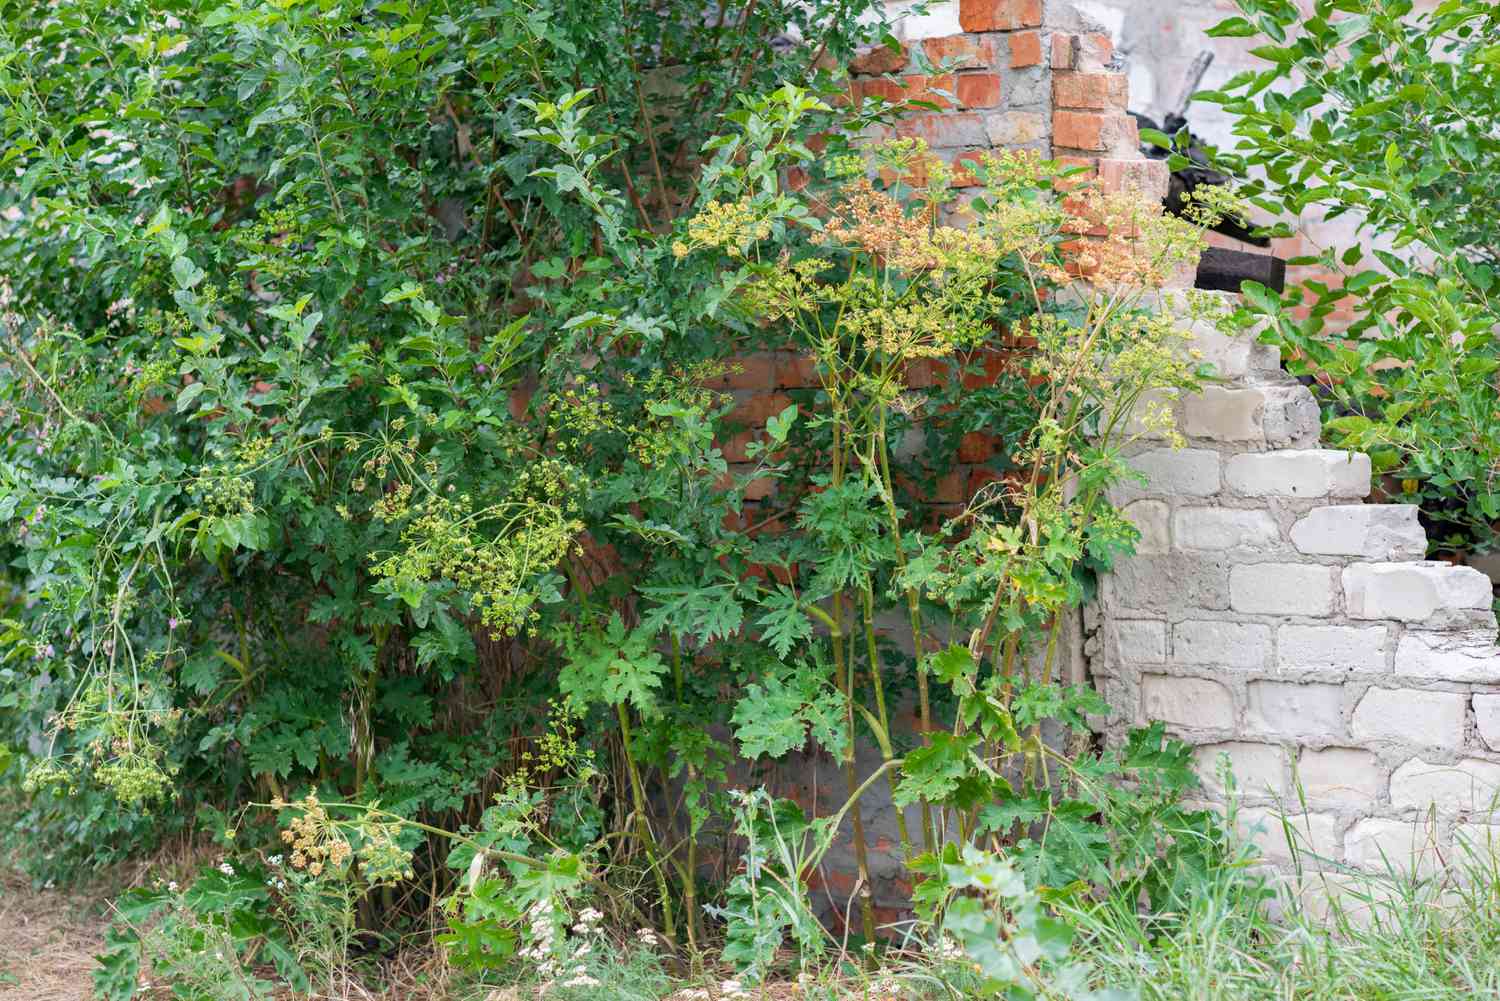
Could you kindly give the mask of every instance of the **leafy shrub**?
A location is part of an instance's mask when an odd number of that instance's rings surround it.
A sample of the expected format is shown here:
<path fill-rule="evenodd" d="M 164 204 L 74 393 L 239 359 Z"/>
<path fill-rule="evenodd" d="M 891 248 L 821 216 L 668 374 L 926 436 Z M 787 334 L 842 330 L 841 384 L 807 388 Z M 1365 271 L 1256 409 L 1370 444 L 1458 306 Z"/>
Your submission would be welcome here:
<path fill-rule="evenodd" d="M 1492 3 L 1453 0 L 1416 13 L 1410 0 L 1320 0 L 1311 18 L 1286 0 L 1236 0 L 1242 15 L 1223 21 L 1210 34 L 1264 39 L 1252 54 L 1268 64 L 1264 70 L 1244 73 L 1198 99 L 1218 103 L 1234 116 L 1237 149 L 1220 155 L 1223 164 L 1246 179 L 1246 195 L 1278 217 L 1350 218 L 1360 224 L 1359 244 L 1324 248 L 1292 262 L 1326 269 L 1336 280 L 1309 281 L 1278 296 L 1253 285 L 1246 295 L 1246 318 L 1265 325 L 1265 337 L 1280 345 L 1292 371 L 1315 378 L 1328 406 L 1325 434 L 1337 444 L 1371 452 L 1378 469 L 1400 482 L 1389 492 L 1422 505 L 1435 547 L 1488 551 L 1496 545 L 1493 526 L 1500 517 L 1500 438 L 1494 385 L 1497 266 L 1497 139 L 1493 128 L 1500 106 L 1500 13 Z M 1343 332 L 1329 325 L 1336 309 L 1353 309 L 1354 321 Z"/>
<path fill-rule="evenodd" d="M 760 978 L 788 932 L 814 963 L 825 939 L 809 917 L 805 882 L 844 817 L 854 831 L 861 944 L 878 948 L 862 794 L 879 781 L 922 819 L 898 846 L 928 905 L 914 935 L 957 937 L 994 992 L 1032 990 L 1031 945 L 1062 961 L 1039 902 L 1067 887 L 1116 883 L 1157 900 L 1179 870 L 1217 849 L 1179 799 L 1191 782 L 1183 749 L 1154 728 L 1107 752 L 1088 741 L 1086 718 L 1107 708 L 1059 665 L 1063 625 L 1137 532 L 1107 501 L 1132 442 L 1169 426 L 1160 400 L 1202 382 L 1181 319 L 1216 319 L 1207 299 L 1162 304 L 1159 286 L 1198 254 L 1214 202 L 1190 222 L 1085 186 L 1059 165 L 1007 154 L 978 165 L 978 199 L 961 204 L 948 169 L 916 142 L 863 143 L 890 107 L 837 102 L 821 58 L 867 36 L 865 4 L 747 4 L 696 35 L 699 7 L 384 5 L 247 1 L 174 10 L 88 3 L 11 19 L 0 58 L 10 165 L 0 242 L 7 287 L 0 498 L 15 603 L 6 616 L 6 723 L 17 740 L 48 730 L 55 750 L 26 762 L 32 790 L 90 788 L 119 812 L 234 835 L 247 860 L 285 851 L 294 874 L 240 895 L 150 897 L 155 925 L 115 944 L 151 953 L 185 984 L 238 984 L 245 995 L 275 926 L 305 975 L 329 979 L 356 933 L 374 942 L 437 915 L 453 962 L 489 975 L 519 956 L 561 990 L 595 976 L 572 949 L 598 931 L 590 910 L 698 963 L 722 919 L 731 959 Z M 841 768 L 847 798 L 834 816 L 806 819 L 765 795 L 731 797 L 733 783 L 796 752 L 827 753 Z M 797 357 L 818 382 L 759 423 L 720 387 L 738 360 L 757 350 Z M 1003 430 L 984 488 L 946 508 L 929 499 L 961 435 Z M 1004 931 L 1036 938 L 1010 965 L 979 943 Z M 771 34 L 796 30 L 806 43 L 767 59 Z M 883 764 L 861 775 L 859 744 L 878 747 Z M 898 642 L 881 625 L 894 612 L 910 627 Z M 920 725 L 897 727 L 908 699 Z"/>

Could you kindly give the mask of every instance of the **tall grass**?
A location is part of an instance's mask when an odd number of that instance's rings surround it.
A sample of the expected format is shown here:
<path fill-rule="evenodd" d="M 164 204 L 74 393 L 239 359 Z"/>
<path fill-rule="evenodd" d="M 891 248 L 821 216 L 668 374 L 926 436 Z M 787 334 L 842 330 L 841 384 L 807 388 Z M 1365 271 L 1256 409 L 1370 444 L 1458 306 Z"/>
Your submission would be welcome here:
<path fill-rule="evenodd" d="M 1433 1001 L 1500 998 L 1500 856 L 1493 842 L 1461 842 L 1436 874 L 1413 874 L 1389 860 L 1382 872 L 1360 872 L 1327 864 L 1318 872 L 1287 825 L 1297 874 L 1281 876 L 1261 869 L 1253 849 L 1244 848 L 1222 864 L 1178 880 L 1166 905 L 1151 912 L 1117 896 L 1066 911 L 1079 933 L 1077 942 L 1082 958 L 1093 968 L 1097 984 L 1134 990 L 1143 1001 Z"/>

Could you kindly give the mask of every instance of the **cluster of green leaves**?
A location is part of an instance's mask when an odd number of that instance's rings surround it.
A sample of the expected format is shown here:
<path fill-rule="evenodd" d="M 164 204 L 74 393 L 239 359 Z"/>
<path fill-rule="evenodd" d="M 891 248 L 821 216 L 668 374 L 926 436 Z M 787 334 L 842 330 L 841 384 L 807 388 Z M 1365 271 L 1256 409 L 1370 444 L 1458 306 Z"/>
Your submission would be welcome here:
<path fill-rule="evenodd" d="M 901 861 L 936 880 L 951 846 L 1004 841 L 1035 891 L 1114 880 L 1149 890 L 1159 861 L 1183 854 L 1156 826 L 1188 784 L 1181 751 L 1152 730 L 1116 755 L 1082 747 L 1085 717 L 1103 706 L 1060 674 L 1059 638 L 1101 571 L 1131 549 L 1136 532 L 1104 499 L 1135 436 L 1162 423 L 1146 400 L 1199 385 L 1184 332 L 1147 297 L 1201 247 L 1198 230 L 1124 198 L 1080 193 L 1087 223 L 1063 206 L 1069 172 L 1026 156 L 994 158 L 967 228 L 946 223 L 958 207 L 948 171 L 914 142 L 859 146 L 889 106 L 840 102 L 831 64 L 881 29 L 877 2 L 636 5 L 250 0 L 162 4 L 89 2 L 58 11 L 2 6 L 0 268 L 6 279 L 0 387 L 0 512 L 10 608 L 4 632 L 4 721 L 14 741 L 48 735 L 53 752 L 26 759 L 34 831 L 67 803 L 48 789 L 103 789 L 117 813 L 238 830 L 242 852 L 281 850 L 265 801 L 293 814 L 291 866 L 349 867 L 351 921 L 382 931 L 414 916 L 395 901 L 443 907 L 455 961 L 488 970 L 514 952 L 551 964 L 581 895 L 697 957 L 720 919 L 733 960 L 761 976 L 787 933 L 812 960 L 824 945 L 804 892 L 808 874 L 847 820 L 859 871 L 861 935 L 876 938 L 862 796 L 880 779 L 923 817 L 914 834 L 899 811 Z M 849 797 L 836 813 L 807 823 L 768 799 L 730 796 L 736 777 L 803 754 L 830 754 L 842 769 Z M 766 349 L 800 354 L 818 378 L 759 428 L 744 428 L 719 382 L 737 358 Z M 943 512 L 924 499 L 964 432 L 1013 430 L 990 467 L 1001 483 Z M 1001 892 L 988 933 L 1050 935 L 1027 899 Z M 991 878 L 970 851 L 974 872 L 928 914 L 934 934 Z M 162 947 L 238 926 L 229 900 Z M 963 378 L 1005 358 L 994 388 L 967 392 Z M 971 921 L 962 939 L 1004 980 Z M 856 747 L 874 742 L 883 763 L 861 775 Z M 1083 246 L 1070 239 L 1097 222 L 1118 235 Z M 1073 732 L 1078 748 L 1043 740 L 1044 723 Z M 730 463 L 726 444 L 747 432 L 749 461 Z M 901 729 L 898 700 L 914 702 L 919 725 Z M 911 460 L 902 443 L 922 434 L 935 445 Z M 899 641 L 883 625 L 893 612 L 911 623 Z M 921 364 L 950 377 L 918 382 Z"/>
<path fill-rule="evenodd" d="M 1246 291 L 1246 319 L 1264 324 L 1264 337 L 1279 345 L 1291 371 L 1311 377 L 1326 402 L 1325 432 L 1337 444 L 1371 452 L 1379 471 L 1393 475 L 1386 492 L 1422 506 L 1435 547 L 1492 550 L 1500 511 L 1500 431 L 1494 375 L 1500 365 L 1495 338 L 1500 256 L 1500 140 L 1493 129 L 1500 112 L 1500 10 L 1484 0 L 1448 0 L 1416 10 L 1411 0 L 1318 0 L 1310 17 L 1290 0 L 1236 0 L 1242 14 L 1223 21 L 1209 34 L 1261 40 L 1252 52 L 1267 68 L 1241 74 L 1198 99 L 1217 103 L 1233 116 L 1237 145 L 1217 157 L 1225 168 L 1243 177 L 1248 197 L 1281 220 L 1273 231 L 1291 236 L 1299 220 L 1347 220 L 1358 227 L 1349 246 L 1314 247 L 1290 264 L 1314 266 L 1335 278 L 1306 281 L 1278 295 L 1252 284 Z M 1351 311 L 1353 323 L 1334 323 Z"/>
<path fill-rule="evenodd" d="M 555 657 L 541 641 L 525 652 L 513 637 L 547 635 L 564 592 L 590 575 L 579 537 L 631 521 L 630 502 L 657 495 L 659 512 L 720 518 L 646 475 L 617 475 L 634 446 L 702 463 L 722 408 L 688 400 L 636 373 L 681 372 L 708 353 L 680 330 L 671 345 L 611 375 L 608 429 L 571 361 L 595 330 L 588 311 L 602 295 L 593 213 L 560 196 L 561 163 L 523 127 L 537 125 L 533 101 L 587 77 L 614 141 L 605 176 L 622 189 L 620 238 L 639 239 L 670 223 L 699 168 L 693 154 L 736 94 L 791 78 L 818 81 L 873 30 L 865 4 L 729 3 L 708 16 L 695 4 L 206 2 L 5 4 L 0 32 L 0 131 L 4 137 L 0 264 L 5 312 L 0 380 L 0 553 L 5 565 L 3 716 L 7 744 L 48 748 L 24 764 L 32 804 L 21 831 L 52 830 L 51 852 L 104 859 L 193 820 L 201 802 L 221 808 L 318 785 L 452 824 L 476 820 L 540 705 L 557 692 L 547 672 L 512 671 L 512 665 Z M 665 303 L 685 282 L 651 285 L 643 262 L 633 289 Z M 696 444 L 675 433 L 696 420 Z"/>

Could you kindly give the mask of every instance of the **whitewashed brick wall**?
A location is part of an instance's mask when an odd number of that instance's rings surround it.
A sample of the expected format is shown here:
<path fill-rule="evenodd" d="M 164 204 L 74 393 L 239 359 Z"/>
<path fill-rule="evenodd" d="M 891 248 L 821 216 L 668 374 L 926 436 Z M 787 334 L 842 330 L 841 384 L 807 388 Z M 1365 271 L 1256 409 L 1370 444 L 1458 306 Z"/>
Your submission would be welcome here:
<path fill-rule="evenodd" d="M 1413 506 L 1361 504 L 1371 487 L 1367 456 L 1318 448 L 1318 411 L 1308 391 L 1282 372 L 1274 349 L 1200 329 L 1197 343 L 1225 380 L 1173 406 L 1188 446 L 1175 450 L 1158 441 L 1135 445 L 1131 462 L 1149 482 L 1118 487 L 1113 497 L 1143 532 L 1139 552 L 1102 581 L 1098 603 L 1087 615 L 1089 671 L 1115 710 L 1105 729 L 1113 740 L 1146 721 L 1163 719 L 1174 734 L 1194 743 L 1209 793 L 1223 793 L 1214 771 L 1222 754 L 1231 762 L 1245 807 L 1241 819 L 1275 864 L 1291 862 L 1277 811 L 1288 813 L 1310 865 L 1433 867 L 1446 857 L 1455 837 L 1486 839 L 1500 785 L 1500 663 L 1490 579 L 1471 568 L 1422 561 L 1427 545 Z"/>

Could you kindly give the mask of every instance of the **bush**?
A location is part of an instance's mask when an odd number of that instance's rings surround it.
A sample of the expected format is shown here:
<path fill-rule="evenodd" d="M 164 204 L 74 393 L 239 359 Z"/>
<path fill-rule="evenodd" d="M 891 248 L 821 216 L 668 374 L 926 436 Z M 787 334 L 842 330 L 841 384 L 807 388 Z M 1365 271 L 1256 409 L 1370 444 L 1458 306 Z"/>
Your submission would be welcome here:
<path fill-rule="evenodd" d="M 1500 517 L 1500 436 L 1494 374 L 1500 365 L 1494 336 L 1500 225 L 1496 202 L 1500 150 L 1493 126 L 1500 109 L 1500 13 L 1491 2 L 1455 0 L 1415 14 L 1411 0 L 1319 1 L 1311 19 L 1287 0 L 1236 0 L 1242 15 L 1223 21 L 1210 34 L 1263 39 L 1253 53 L 1267 69 L 1242 74 L 1197 98 L 1221 104 L 1235 119 L 1236 150 L 1220 155 L 1221 164 L 1246 179 L 1246 196 L 1278 217 L 1347 217 L 1359 223 L 1361 243 L 1327 248 L 1289 263 L 1315 265 L 1336 280 L 1307 282 L 1279 296 L 1253 285 L 1246 292 L 1246 320 L 1265 325 L 1264 337 L 1281 346 L 1291 371 L 1314 378 L 1326 402 L 1325 435 L 1340 446 L 1371 452 L 1378 472 L 1391 473 L 1393 498 L 1421 504 L 1435 549 L 1486 551 L 1496 546 L 1494 525 Z M 1352 309 L 1355 321 L 1343 332 L 1329 325 L 1335 309 Z M 1290 236 L 1291 223 L 1280 223 L 1275 231 Z"/>
<path fill-rule="evenodd" d="M 863 143 L 890 106 L 842 103 L 823 59 L 880 30 L 862 4 L 747 4 L 700 32 L 697 7 L 403 5 L 276 0 L 174 9 L 96 4 L 17 12 L 0 53 L 9 167 L 0 233 L 7 299 L 0 486 L 11 604 L 5 624 L 5 724 L 17 744 L 46 730 L 54 753 L 27 756 L 28 834 L 63 827 L 85 856 L 116 821 L 68 813 L 73 801 L 134 818 L 214 836 L 237 856 L 185 889 L 145 893 L 114 941 L 103 979 L 121 997 L 143 949 L 188 992 L 265 993 L 265 960 L 327 985 L 349 974 L 336 956 L 434 923 L 451 962 L 493 976 L 523 957 L 545 982 L 588 987 L 568 930 L 591 910 L 697 964 L 718 935 L 749 980 L 769 975 L 789 934 L 811 970 L 829 933 L 810 919 L 805 886 L 845 818 L 854 830 L 861 945 L 878 948 L 862 793 L 881 782 L 922 820 L 898 845 L 922 908 L 910 935 L 959 950 L 983 996 L 1046 996 L 1051 973 L 1078 981 L 1051 897 L 1114 884 L 1159 902 L 1178 871 L 1222 850 L 1210 818 L 1179 803 L 1193 782 L 1186 749 L 1151 727 L 1107 753 L 1084 739 L 1099 697 L 1060 675 L 1063 624 L 1137 533 L 1105 500 L 1130 442 L 1169 423 L 1158 400 L 1201 383 L 1179 315 L 1151 303 L 1165 279 L 1195 258 L 1220 204 L 1202 203 L 1192 223 L 1086 187 L 1059 165 L 1007 154 L 978 165 L 980 197 L 965 207 L 920 142 Z M 766 795 L 730 796 L 735 781 L 806 750 L 837 761 L 845 787 L 837 814 L 812 818 Z M 814 372 L 814 385 L 755 421 L 723 387 L 739 358 L 778 351 Z M 964 433 L 1003 430 L 984 489 L 948 507 L 928 501 Z M 877 747 L 881 766 L 861 773 L 858 744 Z M 909 627 L 897 642 L 881 626 L 892 612 Z M 1172 309 L 1215 320 L 1207 299 Z M 770 36 L 795 31 L 805 44 L 782 50 Z M 909 699 L 919 725 L 897 724 Z"/>

